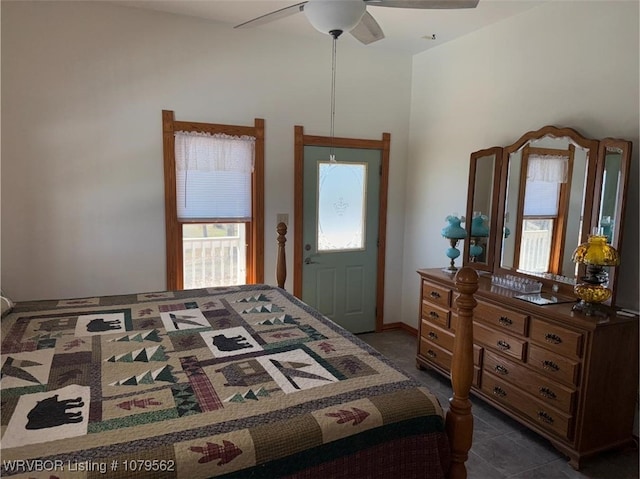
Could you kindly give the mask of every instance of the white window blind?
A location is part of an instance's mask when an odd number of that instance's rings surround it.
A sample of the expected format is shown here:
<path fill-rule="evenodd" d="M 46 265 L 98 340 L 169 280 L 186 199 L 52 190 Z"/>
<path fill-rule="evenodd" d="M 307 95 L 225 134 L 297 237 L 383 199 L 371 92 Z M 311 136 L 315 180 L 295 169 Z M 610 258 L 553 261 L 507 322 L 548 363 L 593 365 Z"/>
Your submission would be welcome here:
<path fill-rule="evenodd" d="M 177 215 L 179 220 L 230 220 L 249 221 L 251 217 L 251 176 L 253 171 L 255 138 L 247 136 L 238 137 L 220 134 L 213 135 L 189 132 L 175 132 L 176 185 Z"/>
<path fill-rule="evenodd" d="M 526 192 L 523 212 L 524 216 L 557 216 L 558 212 L 559 195 L 561 183 L 540 181 L 527 181 L 526 186 Z"/>
<path fill-rule="evenodd" d="M 525 216 L 557 216 L 560 190 L 563 183 L 566 183 L 568 175 L 568 157 L 549 155 L 530 155 L 528 159 L 526 191 L 523 214 Z"/>

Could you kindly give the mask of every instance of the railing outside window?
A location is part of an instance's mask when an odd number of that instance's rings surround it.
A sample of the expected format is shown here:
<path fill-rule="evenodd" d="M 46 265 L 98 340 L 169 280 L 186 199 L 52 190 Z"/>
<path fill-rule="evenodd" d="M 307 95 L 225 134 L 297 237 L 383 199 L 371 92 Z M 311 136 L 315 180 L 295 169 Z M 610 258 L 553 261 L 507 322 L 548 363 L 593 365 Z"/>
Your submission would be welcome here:
<path fill-rule="evenodd" d="M 239 236 L 221 236 L 217 237 L 193 238 L 183 238 L 184 289 L 187 289 L 244 284 L 246 280 L 246 251 L 244 239 Z"/>
<path fill-rule="evenodd" d="M 549 259 L 551 244 L 551 230 L 524 230 L 522 233 L 522 238 L 519 265 L 520 270 L 531 272 L 538 272 L 542 273 L 547 272 L 549 265 Z"/>

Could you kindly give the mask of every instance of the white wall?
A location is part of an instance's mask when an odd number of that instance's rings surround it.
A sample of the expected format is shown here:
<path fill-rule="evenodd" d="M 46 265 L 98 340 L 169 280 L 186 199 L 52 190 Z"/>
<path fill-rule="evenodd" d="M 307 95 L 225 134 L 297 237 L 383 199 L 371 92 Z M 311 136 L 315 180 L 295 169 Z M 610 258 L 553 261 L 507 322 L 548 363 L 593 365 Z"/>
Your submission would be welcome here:
<path fill-rule="evenodd" d="M 306 134 L 329 134 L 331 39 L 327 36 L 305 39 L 269 34 L 258 29 L 236 30 L 204 20 L 93 2 L 2 2 L 2 286 L 14 299 L 65 297 L 156 290 L 165 288 L 165 257 L 161 109 L 174 110 L 178 120 L 252 125 L 255 116 L 266 120 L 265 282 L 275 284 L 276 214 L 290 214 L 288 252 L 290 273 L 293 248 L 293 125 L 304 125 Z M 411 69 L 411 56 L 403 54 L 376 53 L 345 36 L 338 42 L 336 136 L 380 139 L 383 132 L 391 132 L 391 152 L 385 312 L 387 322 L 396 321 L 399 307 L 402 258 L 405 166 L 407 154 Z"/>
<path fill-rule="evenodd" d="M 626 215 L 619 286 L 619 303 L 638 310 L 638 221 L 639 51 L 639 14 L 637 1 L 598 2 L 559 1 L 551 2 L 414 57 L 407 179 L 402 308 L 402 320 L 411 325 L 417 325 L 418 268 L 446 266 L 445 241 L 439 233 L 448 214 L 455 211 L 465 214 L 469 153 L 483 148 L 511 144 L 524 133 L 548 125 L 573 127 L 587 137 L 602 138 L 610 136 L 630 139 L 634 142 L 633 162 Z"/>

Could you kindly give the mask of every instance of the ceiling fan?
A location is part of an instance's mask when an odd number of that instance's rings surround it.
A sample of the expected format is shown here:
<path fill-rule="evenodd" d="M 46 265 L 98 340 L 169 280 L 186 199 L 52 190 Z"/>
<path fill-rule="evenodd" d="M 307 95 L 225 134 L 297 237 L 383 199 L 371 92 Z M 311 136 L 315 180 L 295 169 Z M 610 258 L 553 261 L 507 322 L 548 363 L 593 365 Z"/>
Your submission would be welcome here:
<path fill-rule="evenodd" d="M 276 10 L 235 26 L 234 28 L 241 28 L 262 25 L 303 11 L 311 24 L 320 33 L 329 34 L 333 39 L 331 88 L 331 113 L 330 136 L 331 140 L 329 160 L 335 162 L 335 157 L 333 144 L 334 136 L 335 110 L 336 49 L 336 43 L 339 36 L 345 32 L 349 32 L 359 41 L 364 44 L 370 44 L 385 37 L 381 28 L 372 15 L 367 12 L 367 6 L 374 6 L 417 9 L 434 9 L 475 8 L 480 0 L 307 0 Z"/>
<path fill-rule="evenodd" d="M 368 6 L 374 6 L 416 9 L 444 9 L 475 8 L 480 0 L 309 0 L 291 5 L 265 14 L 235 26 L 234 28 L 241 28 L 257 26 L 289 16 L 303 11 L 314 28 L 322 33 L 328 34 L 336 38 L 346 31 L 350 33 L 363 44 L 370 44 L 385 37 L 380 26 L 367 10 Z"/>

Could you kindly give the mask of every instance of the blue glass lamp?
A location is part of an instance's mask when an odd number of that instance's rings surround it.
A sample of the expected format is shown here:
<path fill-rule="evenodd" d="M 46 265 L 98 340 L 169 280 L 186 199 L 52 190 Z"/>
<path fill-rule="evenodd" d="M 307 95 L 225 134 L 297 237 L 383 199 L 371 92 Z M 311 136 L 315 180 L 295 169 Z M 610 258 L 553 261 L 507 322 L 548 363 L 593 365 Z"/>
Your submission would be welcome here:
<path fill-rule="evenodd" d="M 467 234 L 465 229 L 460 226 L 461 222 L 464 221 L 464 217 L 461 218 L 456 215 L 451 215 L 446 217 L 447 225 L 441 231 L 442 236 L 450 240 L 450 247 L 446 250 L 446 254 L 450 261 L 450 266 L 443 271 L 454 273 L 459 269 L 455 265 L 455 259 L 460 255 L 460 251 L 456 247 L 459 240 L 466 238 Z"/>
<path fill-rule="evenodd" d="M 484 251 L 481 238 L 485 238 L 489 236 L 489 229 L 485 223 L 488 218 L 486 215 L 483 215 L 479 212 L 475 212 L 471 222 L 471 242 L 469 250 L 469 254 L 473 263 L 481 256 Z"/>

